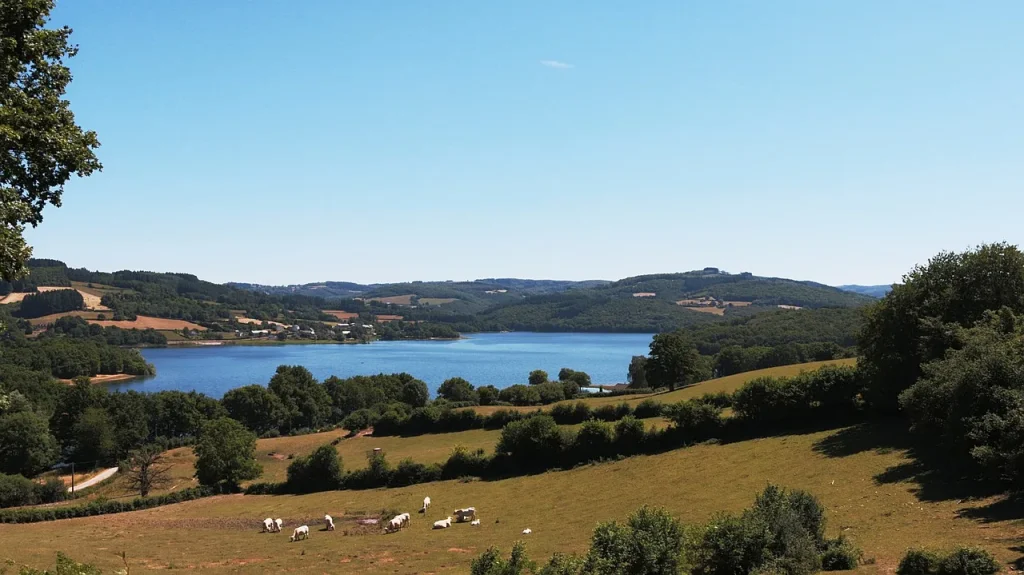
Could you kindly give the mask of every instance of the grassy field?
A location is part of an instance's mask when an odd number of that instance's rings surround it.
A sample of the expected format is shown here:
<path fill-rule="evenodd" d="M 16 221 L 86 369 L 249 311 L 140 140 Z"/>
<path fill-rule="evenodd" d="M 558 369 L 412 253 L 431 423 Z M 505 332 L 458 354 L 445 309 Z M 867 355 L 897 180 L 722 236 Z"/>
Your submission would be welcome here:
<path fill-rule="evenodd" d="M 183 320 L 160 318 L 139 315 L 135 320 L 91 320 L 90 323 L 106 326 L 116 326 L 125 329 L 146 329 L 151 328 L 157 330 L 179 330 L 186 328 L 193 330 L 205 331 L 207 328 L 194 323 Z"/>
<path fill-rule="evenodd" d="M 624 518 L 642 504 L 662 505 L 688 523 L 704 521 L 719 511 L 737 511 L 750 505 L 755 494 L 769 482 L 812 491 L 826 504 L 830 536 L 842 533 L 853 540 L 873 563 L 859 568 L 864 573 L 891 573 L 905 549 L 916 546 L 944 548 L 960 544 L 982 545 L 1004 562 L 1019 560 L 1024 529 L 1018 507 L 1000 498 L 963 499 L 956 482 L 946 482 L 932 473 L 921 473 L 911 452 L 901 446 L 905 425 L 875 424 L 855 428 L 775 437 L 722 445 L 708 444 L 661 454 L 500 481 L 441 482 L 398 489 L 330 492 L 301 496 L 224 496 L 134 513 L 25 525 L 0 525 L 0 560 L 40 567 L 50 564 L 58 550 L 111 571 L 121 567 L 117 553 L 126 551 L 133 571 L 200 568 L 210 572 L 465 573 L 472 558 L 493 544 L 507 551 L 516 539 L 525 539 L 533 559 L 546 558 L 556 551 L 581 552 L 597 522 Z M 412 527 L 389 537 L 354 523 L 355 518 L 377 514 L 384 509 L 413 512 Z M 463 524 L 444 531 L 430 531 L 429 523 L 450 513 L 451 508 L 475 505 L 484 525 L 475 529 Z M 284 518 L 287 532 L 298 523 L 309 523 L 312 533 L 308 542 L 288 543 L 288 534 L 259 534 L 259 521 L 268 516 Z M 327 512 L 334 517 L 339 530 L 323 533 L 320 519 Z M 434 503 L 426 517 L 414 513 L 426 494 Z M 528 526 L 534 533 L 523 538 L 519 532 Z"/>
<path fill-rule="evenodd" d="M 457 301 L 457 298 L 418 298 L 418 303 L 422 305 L 431 305 L 438 306 L 443 305 Z"/>
<path fill-rule="evenodd" d="M 618 404 L 624 402 L 634 406 L 646 399 L 650 398 L 663 403 L 673 403 L 701 396 L 707 393 L 733 392 L 748 381 L 764 376 L 785 377 L 793 376 L 805 371 L 811 371 L 827 365 L 855 365 L 856 360 L 852 358 L 791 365 L 752 371 L 706 381 L 676 391 L 651 394 L 623 395 L 608 397 L 597 395 L 582 400 L 593 408 L 609 404 Z M 501 409 L 510 409 L 523 411 L 548 410 L 552 406 L 530 406 L 522 407 L 480 406 L 472 408 L 485 415 Z M 569 404 L 581 400 L 568 400 Z"/>

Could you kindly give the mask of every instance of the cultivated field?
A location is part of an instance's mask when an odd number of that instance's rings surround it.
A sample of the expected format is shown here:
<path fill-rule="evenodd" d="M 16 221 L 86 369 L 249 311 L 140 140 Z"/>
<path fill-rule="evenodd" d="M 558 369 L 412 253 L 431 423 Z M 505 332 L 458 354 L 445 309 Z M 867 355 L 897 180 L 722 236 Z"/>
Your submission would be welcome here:
<path fill-rule="evenodd" d="M 370 298 L 366 301 L 376 301 L 396 305 L 405 305 L 407 306 L 412 304 L 412 298 L 416 296 L 412 294 L 407 294 L 405 295 Z"/>
<path fill-rule="evenodd" d="M 337 310 L 323 310 L 323 313 L 330 314 L 343 321 L 358 318 L 358 314 L 356 313 Z"/>
<path fill-rule="evenodd" d="M 422 305 L 429 305 L 438 306 L 448 304 L 453 302 L 458 301 L 457 298 L 418 298 L 418 303 Z"/>
<path fill-rule="evenodd" d="M 284 324 L 279 322 L 273 321 L 267 321 L 250 318 L 242 316 L 236 316 L 235 319 L 237 322 L 245 324 L 261 324 L 265 323 L 269 325 L 273 325 L 283 327 L 281 328 L 288 327 Z"/>
<path fill-rule="evenodd" d="M 84 305 L 87 310 L 107 311 L 109 308 L 101 304 L 101 296 L 91 291 L 87 291 L 82 289 L 76 289 L 82 295 L 84 301 Z M 0 304 L 11 304 L 20 302 L 33 292 L 13 292 L 0 299 Z M 45 292 L 74 289 L 73 287 L 55 286 L 38 286 L 38 292 Z"/>
<path fill-rule="evenodd" d="M 33 327 L 44 327 L 52 324 L 59 318 L 67 316 L 73 316 L 80 317 L 86 320 L 94 320 L 103 312 L 91 311 L 74 311 L 48 315 L 28 320 Z"/>
<path fill-rule="evenodd" d="M 193 330 L 205 331 L 207 328 L 194 323 L 182 320 L 151 317 L 147 316 L 137 316 L 135 320 L 90 320 L 90 323 L 105 326 L 115 326 L 126 329 L 134 328 L 139 329 L 172 330 L 180 330 L 186 328 Z"/>
<path fill-rule="evenodd" d="M 605 397 L 598 395 L 580 400 L 569 400 L 568 404 L 583 401 L 593 408 L 608 404 L 627 403 L 634 406 L 648 398 L 664 403 L 673 403 L 701 396 L 707 393 L 733 392 L 748 381 L 764 376 L 785 377 L 793 376 L 805 371 L 811 371 L 827 365 L 854 365 L 856 360 L 851 358 L 791 365 L 752 371 L 710 380 L 671 392 L 648 394 L 624 395 Z M 522 407 L 480 406 L 472 408 L 485 415 L 501 409 L 511 409 L 523 411 L 548 410 L 551 406 L 530 406 Z"/>
<path fill-rule="evenodd" d="M 704 521 L 719 511 L 737 511 L 749 505 L 767 482 L 813 491 L 826 505 L 830 537 L 843 533 L 860 546 L 871 563 L 860 568 L 864 573 L 891 573 L 905 549 L 918 546 L 945 548 L 960 544 L 981 545 L 1006 562 L 1019 560 L 1024 525 L 1006 517 L 1020 517 L 1007 501 L 997 498 L 963 500 L 957 484 L 920 471 L 911 453 L 903 446 L 905 425 L 874 424 L 846 429 L 773 437 L 723 445 L 707 444 L 653 456 L 643 456 L 556 472 L 497 481 L 448 481 L 397 489 L 329 492 L 302 496 L 224 496 L 132 513 L 26 525 L 0 525 L 0 559 L 38 567 L 50 565 L 57 550 L 112 571 L 122 567 L 115 554 L 126 551 L 133 571 L 200 568 L 208 572 L 465 573 L 472 558 L 493 544 L 507 551 L 515 540 L 524 539 L 534 560 L 556 553 L 584 551 L 596 522 L 624 518 L 642 504 L 662 505 L 688 523 Z M 411 528 L 388 537 L 353 523 L 356 518 L 375 515 L 386 509 L 413 512 Z M 433 532 L 429 522 L 448 515 L 452 508 L 475 505 L 484 525 L 475 529 L 465 524 Z M 284 518 L 286 533 L 259 534 L 259 522 L 268 516 Z M 311 525 L 309 541 L 288 543 L 288 531 L 300 522 Z M 327 512 L 334 517 L 339 530 L 323 533 L 320 519 Z M 426 494 L 434 503 L 426 517 L 414 513 Z M 535 532 L 528 537 L 519 534 L 526 526 Z"/>

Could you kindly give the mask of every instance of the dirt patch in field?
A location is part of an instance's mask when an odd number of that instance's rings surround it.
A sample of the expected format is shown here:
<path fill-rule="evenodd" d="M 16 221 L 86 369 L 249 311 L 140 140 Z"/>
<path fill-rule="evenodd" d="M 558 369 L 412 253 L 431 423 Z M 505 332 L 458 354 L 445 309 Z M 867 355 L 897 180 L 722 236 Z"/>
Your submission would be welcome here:
<path fill-rule="evenodd" d="M 86 310 L 107 311 L 111 308 L 101 305 L 101 297 L 87 292 L 80 289 L 75 289 L 83 298 Z M 73 288 L 54 286 L 41 286 L 37 288 L 39 292 L 44 292 L 64 290 Z"/>
<path fill-rule="evenodd" d="M 323 310 L 323 313 L 329 314 L 334 316 L 340 320 L 348 320 L 358 318 L 358 313 L 341 311 L 339 310 Z"/>
<path fill-rule="evenodd" d="M 383 314 L 381 315 L 377 315 L 376 318 L 377 322 L 385 323 L 393 321 L 401 321 L 404 317 L 400 315 L 393 315 Z"/>
<path fill-rule="evenodd" d="M 93 320 L 97 318 L 100 312 L 92 311 L 74 311 L 72 312 L 58 313 L 31 319 L 29 321 L 33 327 L 42 327 L 51 325 L 58 319 L 62 317 L 71 316 L 80 317 L 86 320 Z"/>
<path fill-rule="evenodd" d="M 722 316 L 725 312 L 725 308 L 714 307 L 708 306 L 688 306 L 684 305 L 685 308 L 693 311 L 715 315 Z"/>
<path fill-rule="evenodd" d="M 128 374 L 101 374 L 89 378 L 90 383 L 96 384 L 109 383 L 134 379 L 139 376 Z M 61 382 L 69 384 L 73 383 L 73 379 L 59 379 Z"/>
<path fill-rule="evenodd" d="M 116 326 L 125 329 L 129 329 L 133 328 L 138 329 L 175 330 L 187 329 L 205 331 L 208 329 L 197 324 L 182 320 L 159 318 L 144 316 L 137 316 L 136 320 L 121 320 L 117 321 L 109 320 L 91 320 L 90 323 L 105 326 Z"/>
<path fill-rule="evenodd" d="M 371 298 L 366 301 L 374 301 L 396 305 L 411 305 L 414 294 L 407 294 L 405 295 Z"/>

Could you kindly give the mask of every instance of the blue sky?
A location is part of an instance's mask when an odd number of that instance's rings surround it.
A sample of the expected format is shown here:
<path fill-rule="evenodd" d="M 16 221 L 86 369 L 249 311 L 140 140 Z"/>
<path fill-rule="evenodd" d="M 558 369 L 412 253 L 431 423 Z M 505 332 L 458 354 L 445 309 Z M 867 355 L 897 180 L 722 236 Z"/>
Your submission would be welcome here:
<path fill-rule="evenodd" d="M 617 277 L 709 267 L 833 283 L 889 283 L 939 251 L 994 241 L 1024 242 L 1024 73 L 1024 2 L 756 1 L 538 2 L 365 2 L 252 0 L 147 2 L 132 0 L 59 0 L 53 23 L 73 26 L 81 52 L 71 63 L 76 78 L 68 95 L 81 125 L 99 132 L 104 172 L 68 185 L 63 208 L 46 210 L 43 225 L 27 234 L 38 255 L 90 268 L 188 271 L 210 280 L 273 283 L 466 279 L 497 276 L 573 279 Z"/>

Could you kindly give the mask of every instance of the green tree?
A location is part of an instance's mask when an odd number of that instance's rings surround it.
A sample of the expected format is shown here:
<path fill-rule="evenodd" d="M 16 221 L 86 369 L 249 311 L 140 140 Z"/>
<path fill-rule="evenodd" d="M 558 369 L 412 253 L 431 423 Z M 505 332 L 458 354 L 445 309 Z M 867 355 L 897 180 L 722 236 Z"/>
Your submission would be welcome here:
<path fill-rule="evenodd" d="M 533 572 L 534 564 L 526 557 L 525 544 L 521 541 L 516 541 L 514 545 L 509 559 L 505 561 L 497 547 L 490 547 L 480 556 L 471 562 L 471 575 L 523 575 Z"/>
<path fill-rule="evenodd" d="M 683 525 L 665 510 L 643 506 L 635 512 L 624 525 L 613 522 L 601 524 L 595 529 L 583 573 L 595 575 L 626 575 L 631 574 L 674 575 L 679 573 L 683 558 Z"/>
<path fill-rule="evenodd" d="M 226 392 L 222 399 L 222 403 L 230 417 L 240 422 L 249 429 L 260 435 L 280 428 L 284 415 L 284 407 L 279 397 L 266 388 L 260 385 L 254 384 L 233 389 Z"/>
<path fill-rule="evenodd" d="M 491 405 L 498 401 L 500 392 L 494 385 L 490 385 L 478 387 L 477 391 L 479 398 L 479 403 L 484 406 Z"/>
<path fill-rule="evenodd" d="M 470 382 L 460 377 L 456 377 L 445 380 L 438 389 L 438 396 L 447 400 L 460 402 L 467 401 L 476 401 L 477 397 L 474 388 Z"/>
<path fill-rule="evenodd" d="M 646 371 L 647 357 L 642 355 L 631 357 L 627 375 L 627 380 L 629 387 L 636 388 L 645 388 L 649 386 L 647 379 Z"/>
<path fill-rule="evenodd" d="M 223 417 L 206 423 L 193 449 L 197 458 L 195 464 L 197 478 L 201 484 L 210 486 L 223 485 L 235 488 L 243 481 L 257 478 L 262 472 L 262 467 L 255 461 L 256 436 L 233 419 Z"/>
<path fill-rule="evenodd" d="M 425 406 L 429 400 L 429 391 L 425 382 L 417 379 L 413 379 L 403 384 L 401 392 L 401 401 L 415 408 Z"/>
<path fill-rule="evenodd" d="M 117 444 L 114 425 L 107 411 L 101 408 L 90 407 L 86 409 L 76 423 L 73 429 L 74 437 L 74 457 L 77 462 L 96 462 L 102 466 L 112 462 L 116 455 L 117 449 Z"/>
<path fill-rule="evenodd" d="M 290 491 L 294 493 L 311 493 L 339 489 L 342 483 L 343 475 L 342 462 L 334 445 L 327 444 L 319 447 L 308 456 L 296 458 L 289 466 L 287 470 L 287 484 Z"/>
<path fill-rule="evenodd" d="M 916 267 L 877 304 L 870 309 L 859 339 L 860 360 L 858 364 L 867 374 L 866 398 L 878 409 L 892 412 L 898 408 L 898 395 L 915 383 L 922 375 L 922 365 L 945 356 L 946 351 L 954 347 L 956 327 L 969 327 L 983 318 L 986 312 L 1006 307 L 1018 314 L 1024 312 L 1024 256 L 1017 247 L 1002 243 L 982 246 L 962 253 L 942 253 L 931 259 L 927 265 Z"/>
<path fill-rule="evenodd" d="M 278 367 L 268 386 L 271 392 L 278 396 L 284 407 L 285 416 L 282 431 L 290 431 L 303 428 L 315 429 L 327 423 L 331 415 L 332 401 L 324 386 L 320 384 L 305 367 L 283 365 Z"/>
<path fill-rule="evenodd" d="M 0 473 L 11 474 L 21 474 L 30 478 L 55 463 L 59 454 L 57 442 L 49 430 L 46 419 L 33 412 L 25 411 L 10 414 L 0 417 Z"/>
<path fill-rule="evenodd" d="M 42 220 L 42 210 L 47 205 L 60 206 L 64 185 L 73 176 L 85 177 L 102 167 L 92 151 L 100 146 L 95 133 L 83 130 L 77 125 L 68 100 L 64 96 L 72 76 L 64 61 L 76 56 L 78 48 L 70 43 L 71 28 L 45 29 L 55 0 L 1 0 L 0 5 L 0 74 L 4 81 L 0 89 L 0 184 L 0 279 L 11 281 L 24 275 L 31 252 L 23 237 L 24 225 L 37 226 Z"/>
<path fill-rule="evenodd" d="M 700 380 L 702 373 L 702 360 L 696 348 L 684 337 L 675 333 L 668 333 L 655 335 L 650 346 L 650 355 L 646 365 L 647 378 L 654 387 L 667 387 L 672 391 L 678 386 L 683 386 L 695 383 Z"/>
<path fill-rule="evenodd" d="M 575 370 L 568 368 L 560 368 L 558 375 L 558 381 L 568 381 L 572 376 L 575 372 Z"/>
<path fill-rule="evenodd" d="M 547 382 L 549 378 L 547 371 L 537 369 L 530 372 L 528 379 L 528 383 L 531 385 L 538 385 Z"/>

